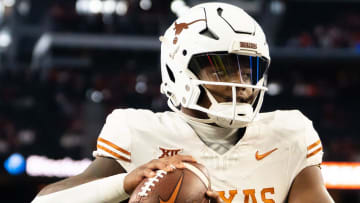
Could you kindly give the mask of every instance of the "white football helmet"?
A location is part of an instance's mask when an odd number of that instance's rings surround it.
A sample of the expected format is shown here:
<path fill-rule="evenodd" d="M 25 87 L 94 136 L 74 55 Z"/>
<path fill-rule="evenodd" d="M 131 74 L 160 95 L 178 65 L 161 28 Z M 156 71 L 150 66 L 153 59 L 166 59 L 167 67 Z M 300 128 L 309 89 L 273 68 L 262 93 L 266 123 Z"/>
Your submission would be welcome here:
<path fill-rule="evenodd" d="M 162 77 L 161 92 L 167 95 L 169 107 L 175 111 L 181 113 L 180 106 L 206 113 L 209 118 L 205 119 L 191 118 L 204 123 L 215 123 L 220 126 L 230 128 L 237 128 L 244 127 L 254 120 L 261 107 L 266 86 L 267 72 L 270 62 L 269 49 L 262 29 L 255 20 L 239 7 L 223 3 L 204 3 L 191 8 L 187 13 L 176 20 L 160 38 L 162 42 L 161 49 L 161 67 Z M 208 86 L 226 86 L 230 91 L 230 100 L 226 102 L 218 102 Z M 239 89 L 251 89 L 253 96 L 250 102 L 239 101 Z M 199 104 L 200 94 L 206 94 L 212 104 L 207 107 Z M 234 82 L 233 77 L 237 77 L 238 81 Z"/>

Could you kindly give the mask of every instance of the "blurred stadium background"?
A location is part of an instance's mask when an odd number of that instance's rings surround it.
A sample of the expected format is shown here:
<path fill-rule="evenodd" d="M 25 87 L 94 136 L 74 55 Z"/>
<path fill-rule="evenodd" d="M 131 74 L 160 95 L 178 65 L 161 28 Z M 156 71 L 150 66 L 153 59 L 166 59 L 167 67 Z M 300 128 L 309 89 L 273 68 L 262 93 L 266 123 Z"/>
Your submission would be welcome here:
<path fill-rule="evenodd" d="M 79 172 L 91 162 L 97 136 L 107 116 L 114 108 L 147 108 L 157 111 L 167 110 L 166 99 L 159 93 L 160 75 L 160 43 L 158 38 L 176 17 L 174 13 L 181 12 L 188 6 L 205 1 L 199 0 L 5 0 L 0 1 L 0 202 L 30 202 L 41 188 L 47 184 Z M 269 88 L 262 111 L 281 109 L 299 109 L 312 120 L 322 139 L 325 153 L 323 171 L 327 186 L 337 203 L 351 203 L 360 202 L 360 154 L 359 126 L 360 50 L 360 0 L 227 0 L 246 10 L 259 21 L 268 37 L 272 59 Z"/>

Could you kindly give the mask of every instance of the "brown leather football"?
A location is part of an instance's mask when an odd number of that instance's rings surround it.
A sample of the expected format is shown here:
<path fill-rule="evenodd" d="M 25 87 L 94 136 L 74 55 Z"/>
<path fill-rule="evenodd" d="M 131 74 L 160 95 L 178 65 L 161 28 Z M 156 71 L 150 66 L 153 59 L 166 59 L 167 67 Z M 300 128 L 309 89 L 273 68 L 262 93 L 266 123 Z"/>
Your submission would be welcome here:
<path fill-rule="evenodd" d="M 206 168 L 202 165 L 198 163 L 184 163 L 186 167 L 185 169 L 176 169 L 172 172 L 166 173 L 165 171 L 159 170 L 156 172 L 156 176 L 152 178 L 147 178 L 142 181 L 136 188 L 133 192 L 130 198 L 129 203 L 208 203 L 209 199 L 205 197 L 206 191 L 210 189 L 210 179 L 209 174 Z"/>

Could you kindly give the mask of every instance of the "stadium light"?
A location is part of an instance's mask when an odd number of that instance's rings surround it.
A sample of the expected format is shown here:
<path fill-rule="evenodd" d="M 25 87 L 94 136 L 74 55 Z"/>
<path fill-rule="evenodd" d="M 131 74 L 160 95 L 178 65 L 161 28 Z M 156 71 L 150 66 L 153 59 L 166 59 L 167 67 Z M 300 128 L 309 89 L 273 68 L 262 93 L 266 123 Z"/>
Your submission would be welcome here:
<path fill-rule="evenodd" d="M 89 159 L 77 160 L 72 159 L 67 157 L 63 159 L 54 160 L 44 156 L 31 155 L 27 158 L 26 163 L 26 173 L 30 176 L 56 177 L 67 177 L 76 175 L 80 173 L 86 169 L 90 165 L 91 161 Z"/>
<path fill-rule="evenodd" d="M 274 96 L 279 95 L 282 91 L 283 88 L 282 88 L 281 84 L 276 82 L 273 82 L 268 84 L 268 89 L 267 94 L 271 95 L 269 96 Z"/>
<path fill-rule="evenodd" d="M 107 0 L 103 2 L 103 11 L 101 11 L 105 14 L 113 14 L 115 11 L 116 6 L 116 2 L 113 0 Z"/>
<path fill-rule="evenodd" d="M 150 10 L 152 6 L 152 4 L 151 0 L 140 0 L 139 5 L 141 9 L 146 10 Z"/>
<path fill-rule="evenodd" d="M 13 7 L 15 4 L 15 0 L 4 0 L 3 3 L 6 7 Z"/>
<path fill-rule="evenodd" d="M 118 15 L 123 16 L 127 13 L 128 9 L 128 3 L 124 0 L 117 0 L 119 1 L 111 0 L 103 0 L 105 1 L 97 0 L 77 0 L 76 3 L 76 10 L 78 14 L 85 15 L 95 15 L 99 14 L 110 15 L 115 13 Z M 152 4 L 151 0 L 141 0 L 140 3 L 140 7 L 145 10 L 147 10 L 151 8 Z"/>
<path fill-rule="evenodd" d="M 89 11 L 89 4 L 87 0 L 78 0 L 76 3 L 76 11 L 80 14 L 87 14 Z"/>
<path fill-rule="evenodd" d="M 7 170 L 9 174 L 13 175 L 17 175 L 22 174 L 25 170 L 25 165 L 26 163 L 24 157 L 20 154 L 18 153 L 14 153 L 8 157 L 4 163 L 4 168 Z"/>
<path fill-rule="evenodd" d="M 0 31 L 0 47 L 6 48 L 7 47 L 11 44 L 12 40 L 9 30 L 6 28 L 4 28 L 4 29 Z"/>
<path fill-rule="evenodd" d="M 330 189 L 360 189 L 360 163 L 358 162 L 324 162 L 321 167 L 324 180 L 327 188 Z"/>
<path fill-rule="evenodd" d="M 97 14 L 99 14 L 102 10 L 103 3 L 99 0 L 91 0 L 89 3 L 89 9 L 90 13 Z"/>
<path fill-rule="evenodd" d="M 121 16 L 123 16 L 127 13 L 128 9 L 128 5 L 127 2 L 123 1 L 119 1 L 116 6 L 116 13 Z"/>

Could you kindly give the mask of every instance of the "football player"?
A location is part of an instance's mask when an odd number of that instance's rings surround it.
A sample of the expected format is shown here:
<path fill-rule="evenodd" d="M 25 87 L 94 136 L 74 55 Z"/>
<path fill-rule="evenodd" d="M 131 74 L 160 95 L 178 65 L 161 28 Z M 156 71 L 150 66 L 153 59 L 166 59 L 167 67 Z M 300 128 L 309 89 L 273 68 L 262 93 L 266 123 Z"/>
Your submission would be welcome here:
<path fill-rule="evenodd" d="M 199 162 L 206 166 L 211 175 L 212 189 L 205 194 L 214 202 L 269 203 L 279 202 L 302 203 L 328 203 L 333 202 L 324 185 L 320 169 L 323 154 L 321 142 L 309 119 L 296 110 L 259 113 L 265 92 L 270 61 L 269 50 L 264 33 L 256 21 L 241 9 L 232 5 L 221 3 L 206 3 L 195 6 L 174 22 L 161 38 L 161 64 L 162 78 L 161 91 L 169 98 L 168 103 L 173 112 L 154 113 L 148 110 L 120 109 L 114 110 L 108 117 L 97 141 L 97 149 L 93 154 L 96 158 L 84 172 L 78 175 L 50 185 L 41 190 L 33 202 L 119 202 L 127 199 L 138 184 L 146 177 L 153 177 L 156 170 L 161 169 L 168 172 L 184 167 L 184 162 Z"/>

